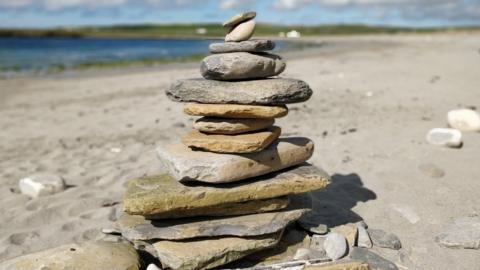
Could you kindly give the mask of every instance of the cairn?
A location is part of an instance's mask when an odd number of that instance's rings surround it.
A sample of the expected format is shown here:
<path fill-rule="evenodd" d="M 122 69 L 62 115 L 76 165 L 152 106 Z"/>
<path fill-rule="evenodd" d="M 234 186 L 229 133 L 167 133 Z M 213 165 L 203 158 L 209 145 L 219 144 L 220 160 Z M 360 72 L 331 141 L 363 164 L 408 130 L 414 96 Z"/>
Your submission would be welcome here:
<path fill-rule="evenodd" d="M 267 40 L 250 40 L 255 27 L 255 11 L 235 16 L 223 24 L 230 29 L 224 43 L 212 43 L 209 49 L 212 54 L 203 60 L 201 66 L 201 78 L 176 81 L 165 93 L 172 101 L 185 102 L 184 113 L 199 117 L 193 125 L 193 129 L 184 136 L 179 143 L 157 148 L 158 157 L 169 173 L 163 175 L 143 177 L 129 181 L 124 198 L 124 213 L 117 222 L 117 226 L 123 237 L 132 242 L 151 245 L 163 268 L 174 269 L 208 269 L 224 265 L 254 253 L 275 247 L 281 239 L 288 225 L 296 221 L 311 209 L 311 202 L 305 193 L 324 188 L 330 181 L 325 171 L 305 162 L 313 155 L 314 143 L 307 138 L 301 137 L 280 138 L 281 128 L 274 125 L 275 118 L 284 117 L 288 112 L 287 104 L 303 102 L 310 98 L 312 91 L 305 81 L 275 77 L 285 70 L 286 64 L 282 57 L 265 52 L 275 48 L 274 42 Z"/>

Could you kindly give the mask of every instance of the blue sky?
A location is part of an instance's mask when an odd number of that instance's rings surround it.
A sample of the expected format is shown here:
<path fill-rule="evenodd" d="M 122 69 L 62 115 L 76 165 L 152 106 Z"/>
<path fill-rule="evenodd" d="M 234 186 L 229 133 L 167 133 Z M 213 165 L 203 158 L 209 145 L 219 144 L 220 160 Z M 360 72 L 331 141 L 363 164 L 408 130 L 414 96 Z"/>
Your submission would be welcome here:
<path fill-rule="evenodd" d="M 147 23 L 176 23 L 209 22 L 219 23 L 234 14 L 244 10 L 254 10 L 258 12 L 257 21 L 262 22 L 285 24 L 317 24 L 360 23 L 382 25 L 425 26 L 480 25 L 480 0 L 266 0 L 262 1 L 248 0 L 0 0 L 0 27 L 32 27 L 39 28 L 65 26 L 128 24 Z"/>

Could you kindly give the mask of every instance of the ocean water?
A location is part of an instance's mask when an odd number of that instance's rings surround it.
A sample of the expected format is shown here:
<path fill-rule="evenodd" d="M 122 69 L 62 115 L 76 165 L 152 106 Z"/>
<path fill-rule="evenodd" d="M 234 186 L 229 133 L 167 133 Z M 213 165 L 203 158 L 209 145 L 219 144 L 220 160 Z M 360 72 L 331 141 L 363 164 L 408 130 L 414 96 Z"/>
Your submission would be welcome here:
<path fill-rule="evenodd" d="M 170 59 L 208 53 L 208 45 L 213 42 L 218 42 L 221 40 L 195 40 L 173 39 L 119 39 L 71 38 L 4 38 L 0 37 L 0 72 L 43 72 L 54 68 L 69 69 L 78 65 L 122 61 L 130 61 L 154 59 Z M 285 49 L 294 45 L 281 41 L 277 43 L 277 49 Z"/>

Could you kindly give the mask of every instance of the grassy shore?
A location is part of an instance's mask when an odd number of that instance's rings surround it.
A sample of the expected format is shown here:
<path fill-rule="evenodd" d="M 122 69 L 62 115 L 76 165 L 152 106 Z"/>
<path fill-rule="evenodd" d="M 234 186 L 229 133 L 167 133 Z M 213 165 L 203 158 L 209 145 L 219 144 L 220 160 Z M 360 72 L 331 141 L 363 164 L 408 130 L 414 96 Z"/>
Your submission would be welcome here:
<path fill-rule="evenodd" d="M 220 24 L 166 24 L 162 25 L 150 24 L 142 25 L 121 25 L 98 27 L 63 28 L 49 29 L 0 29 L 0 36 L 5 37 L 72 37 L 76 38 L 87 37 L 110 38 L 216 38 L 224 36 L 226 31 Z M 417 33 L 451 31 L 467 31 L 480 29 L 477 27 L 466 27 L 446 28 L 442 27 L 434 28 L 418 28 L 396 27 L 357 25 L 322 25 L 316 26 L 294 25 L 287 26 L 266 24 L 258 24 L 256 30 L 256 34 L 260 36 L 277 36 L 281 32 L 285 33 L 294 29 L 298 31 L 304 36 L 333 35 L 376 34 Z M 199 34 L 195 31 L 200 28 L 205 28 L 206 34 Z"/>

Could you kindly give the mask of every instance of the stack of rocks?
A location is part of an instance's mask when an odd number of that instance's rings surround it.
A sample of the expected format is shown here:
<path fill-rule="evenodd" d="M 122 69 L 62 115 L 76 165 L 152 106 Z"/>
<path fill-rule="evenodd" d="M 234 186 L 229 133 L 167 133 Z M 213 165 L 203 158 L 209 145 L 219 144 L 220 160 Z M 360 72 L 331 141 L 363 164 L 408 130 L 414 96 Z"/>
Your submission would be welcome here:
<path fill-rule="evenodd" d="M 231 28 L 225 43 L 212 44 L 209 49 L 213 54 L 204 59 L 201 66 L 202 79 L 191 79 L 176 81 L 167 92 L 167 96 L 177 102 L 188 102 L 183 109 L 187 115 L 201 116 L 193 125 L 194 129 L 183 137 L 182 142 L 157 149 L 159 158 L 169 174 L 134 179 L 129 182 L 124 199 L 124 213 L 117 222 L 118 229 L 124 237 L 133 242 L 145 241 L 152 245 L 163 267 L 173 269 L 207 269 L 223 265 L 256 252 L 277 246 L 287 226 L 309 211 L 311 204 L 307 192 L 323 188 L 329 183 L 329 177 L 324 171 L 305 162 L 313 153 L 314 145 L 312 141 L 303 137 L 279 138 L 282 129 L 274 125 L 274 119 L 288 114 L 286 104 L 306 101 L 313 93 L 305 82 L 293 79 L 271 78 L 280 74 L 287 66 L 280 56 L 265 53 L 276 45 L 270 40 L 248 40 L 254 31 L 254 11 L 235 16 L 224 25 Z"/>

